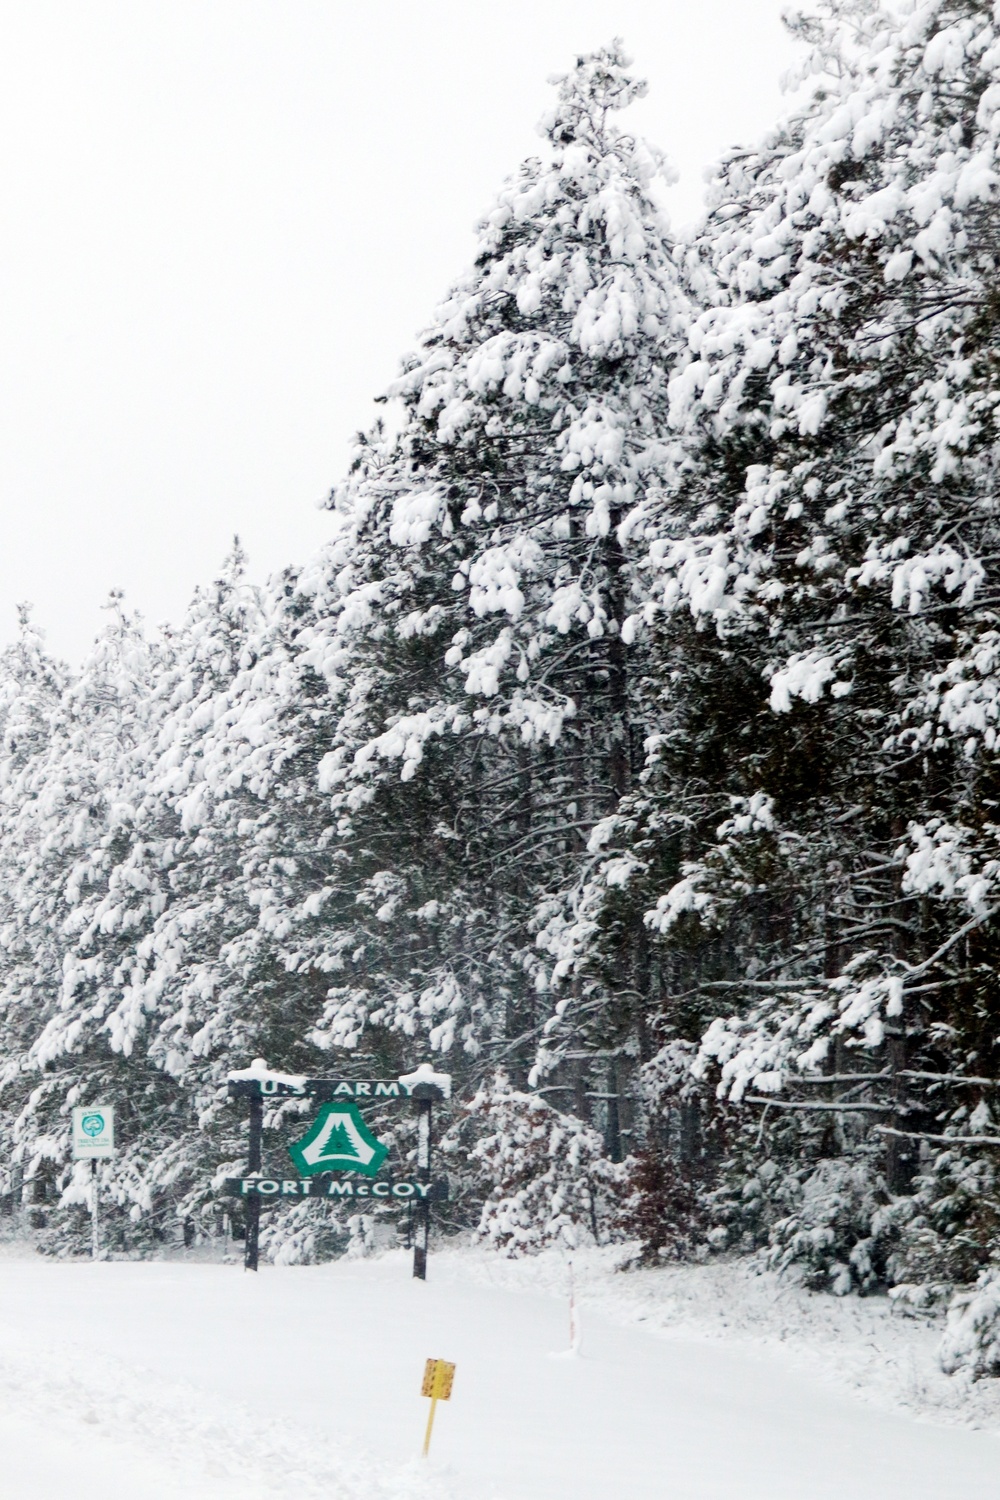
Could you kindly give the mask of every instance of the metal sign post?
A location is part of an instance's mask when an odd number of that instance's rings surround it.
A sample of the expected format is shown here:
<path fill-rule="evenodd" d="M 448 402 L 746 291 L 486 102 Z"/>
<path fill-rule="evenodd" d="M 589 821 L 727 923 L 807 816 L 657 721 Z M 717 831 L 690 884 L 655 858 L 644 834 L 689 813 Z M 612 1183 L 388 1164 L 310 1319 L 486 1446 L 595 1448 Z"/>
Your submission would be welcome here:
<path fill-rule="evenodd" d="M 72 1112 L 72 1159 L 91 1161 L 91 1254 L 94 1261 L 100 1259 L 98 1160 L 114 1156 L 114 1106 L 97 1105 L 85 1108 L 74 1108 Z"/>
<path fill-rule="evenodd" d="M 431 1199 L 447 1199 L 447 1183 L 431 1181 L 431 1133 L 433 1100 L 450 1098 L 451 1079 L 424 1064 L 413 1073 L 394 1079 L 361 1080 L 308 1078 L 272 1072 L 260 1058 L 250 1068 L 229 1074 L 230 1097 L 248 1097 L 250 1110 L 246 1176 L 225 1179 L 225 1193 L 246 1199 L 245 1270 L 258 1271 L 261 1203 L 305 1197 L 397 1199 L 417 1206 L 413 1275 L 426 1280 Z M 416 1181 L 336 1180 L 330 1174 L 347 1171 L 375 1180 L 388 1155 L 388 1148 L 372 1135 L 358 1109 L 359 1104 L 411 1100 L 419 1107 Z M 303 1137 L 287 1149 L 298 1175 L 266 1179 L 262 1174 L 262 1136 L 265 1098 L 287 1099 L 298 1097 L 312 1098 L 322 1106 Z"/>
<path fill-rule="evenodd" d="M 97 1158 L 93 1158 L 91 1162 L 91 1216 L 92 1220 L 91 1249 L 92 1260 L 99 1260 L 99 1191 Z"/>

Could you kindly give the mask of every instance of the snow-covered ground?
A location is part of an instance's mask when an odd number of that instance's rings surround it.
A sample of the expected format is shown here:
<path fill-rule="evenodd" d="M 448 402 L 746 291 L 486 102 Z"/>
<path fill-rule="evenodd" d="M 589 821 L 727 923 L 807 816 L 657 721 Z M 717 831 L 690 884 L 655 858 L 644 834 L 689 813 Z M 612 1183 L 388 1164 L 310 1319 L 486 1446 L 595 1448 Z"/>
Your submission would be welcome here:
<path fill-rule="evenodd" d="M 835 1303 L 726 1264 L 616 1276 L 606 1253 L 576 1258 L 584 1340 L 579 1357 L 567 1357 L 566 1263 L 556 1254 L 518 1263 L 468 1250 L 432 1255 L 429 1283 L 414 1283 L 403 1253 L 315 1268 L 265 1268 L 254 1278 L 235 1266 L 184 1261 L 149 1263 L 50 1263 L 27 1255 L 0 1259 L 0 1427 L 4 1500 L 151 1500 L 232 1496 L 343 1500 L 603 1500 L 610 1493 L 648 1500 L 961 1500 L 998 1493 L 1000 1416 L 991 1384 L 971 1389 L 934 1373 L 934 1331 L 891 1315 L 882 1301 Z M 417 1392 L 428 1355 L 457 1361 L 454 1399 L 439 1409 L 430 1461 L 418 1458 L 427 1406 Z"/>

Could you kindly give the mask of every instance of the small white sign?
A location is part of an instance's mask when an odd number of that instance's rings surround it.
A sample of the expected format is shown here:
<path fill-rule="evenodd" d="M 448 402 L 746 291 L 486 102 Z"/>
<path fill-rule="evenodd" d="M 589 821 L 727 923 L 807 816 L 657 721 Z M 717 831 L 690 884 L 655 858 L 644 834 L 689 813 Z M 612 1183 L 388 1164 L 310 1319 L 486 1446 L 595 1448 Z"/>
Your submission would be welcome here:
<path fill-rule="evenodd" d="M 95 1105 L 90 1107 L 72 1109 L 73 1159 L 110 1158 L 114 1153 L 114 1106 Z"/>

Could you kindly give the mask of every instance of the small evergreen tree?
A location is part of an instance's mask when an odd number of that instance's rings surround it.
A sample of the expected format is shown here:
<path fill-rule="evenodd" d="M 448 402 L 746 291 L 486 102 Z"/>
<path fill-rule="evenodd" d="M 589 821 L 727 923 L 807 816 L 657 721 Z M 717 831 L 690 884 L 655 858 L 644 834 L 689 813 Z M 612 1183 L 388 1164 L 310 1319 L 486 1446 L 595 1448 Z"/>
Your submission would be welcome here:
<path fill-rule="evenodd" d="M 556 1245 L 571 1249 L 581 1244 L 604 1244 L 618 1233 L 618 1207 L 624 1184 L 623 1169 L 608 1161 L 600 1135 L 575 1117 L 561 1113 L 536 1095 L 514 1090 L 502 1072 L 474 1096 L 469 1108 L 483 1132 L 470 1154 L 489 1185 L 478 1232 L 493 1245 L 512 1257 Z"/>

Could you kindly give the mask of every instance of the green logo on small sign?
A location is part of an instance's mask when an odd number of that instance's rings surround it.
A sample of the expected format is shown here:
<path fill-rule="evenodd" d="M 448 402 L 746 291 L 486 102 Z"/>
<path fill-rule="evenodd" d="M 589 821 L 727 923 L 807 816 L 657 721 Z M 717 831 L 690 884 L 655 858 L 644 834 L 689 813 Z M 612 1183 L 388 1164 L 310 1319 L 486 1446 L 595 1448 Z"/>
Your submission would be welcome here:
<path fill-rule="evenodd" d="M 81 1128 L 88 1136 L 93 1137 L 99 1135 L 104 1131 L 105 1123 L 104 1116 L 99 1113 L 90 1113 L 83 1116 L 81 1122 Z"/>
<path fill-rule="evenodd" d="M 306 1177 L 333 1170 L 353 1170 L 368 1176 L 376 1175 L 388 1155 L 388 1149 L 371 1134 L 355 1104 L 347 1102 L 336 1102 L 322 1106 L 305 1136 L 289 1147 L 289 1155 L 302 1176 Z"/>

